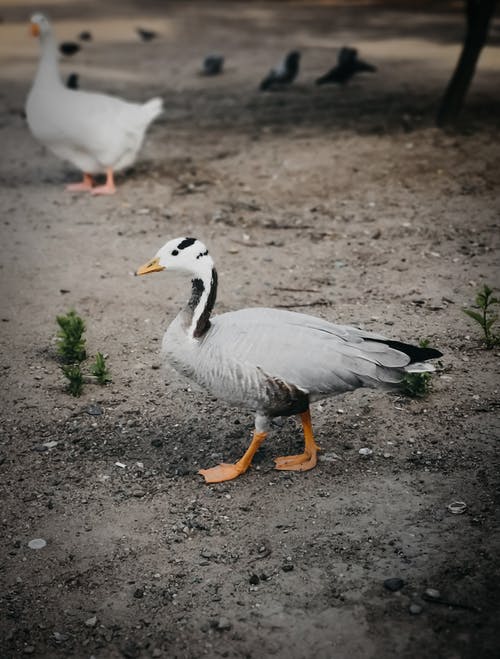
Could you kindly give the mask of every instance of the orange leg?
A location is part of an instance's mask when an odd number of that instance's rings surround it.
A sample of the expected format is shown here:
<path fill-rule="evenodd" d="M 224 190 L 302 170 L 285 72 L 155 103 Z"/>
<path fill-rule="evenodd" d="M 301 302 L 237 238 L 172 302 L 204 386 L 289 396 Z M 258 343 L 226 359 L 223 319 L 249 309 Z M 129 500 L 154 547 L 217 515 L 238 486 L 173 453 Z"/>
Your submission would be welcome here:
<path fill-rule="evenodd" d="M 93 184 L 93 179 L 91 175 L 87 173 L 84 173 L 83 180 L 79 183 L 70 184 L 66 186 L 66 190 L 74 192 L 87 191 L 91 191 Z"/>
<path fill-rule="evenodd" d="M 309 409 L 300 415 L 302 423 L 305 441 L 304 454 L 275 458 L 275 468 L 279 470 L 289 470 L 302 471 L 309 470 L 315 467 L 317 463 L 317 451 L 320 450 L 315 442 L 312 429 L 311 418 Z"/>
<path fill-rule="evenodd" d="M 106 171 L 106 183 L 101 186 L 94 187 L 91 192 L 92 195 L 111 195 L 115 193 L 116 189 L 114 181 L 114 177 L 112 168 L 108 168 Z"/>
<path fill-rule="evenodd" d="M 208 469 L 201 469 L 198 473 L 204 477 L 207 483 L 216 483 L 234 479 L 243 473 L 247 471 L 255 454 L 266 437 L 268 433 L 255 431 L 250 445 L 241 459 L 234 464 L 221 464 Z"/>

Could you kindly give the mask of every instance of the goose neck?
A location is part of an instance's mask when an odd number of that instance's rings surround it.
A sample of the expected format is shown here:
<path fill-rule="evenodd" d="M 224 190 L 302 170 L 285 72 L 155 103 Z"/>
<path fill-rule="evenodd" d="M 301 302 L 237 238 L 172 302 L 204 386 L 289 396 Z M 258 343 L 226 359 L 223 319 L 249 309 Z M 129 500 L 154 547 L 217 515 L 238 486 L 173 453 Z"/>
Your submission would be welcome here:
<path fill-rule="evenodd" d="M 40 46 L 41 44 L 41 53 L 36 77 L 36 81 L 44 85 L 51 84 L 60 85 L 62 84 L 60 76 L 58 62 L 59 56 L 57 43 L 54 37 L 51 33 L 41 34 Z"/>
<path fill-rule="evenodd" d="M 193 276 L 191 296 L 183 313 L 184 317 L 184 322 L 188 336 L 193 339 L 201 339 L 210 326 L 210 316 L 214 306 L 216 298 L 218 278 L 216 270 L 213 266 L 209 271 L 197 273 Z"/>

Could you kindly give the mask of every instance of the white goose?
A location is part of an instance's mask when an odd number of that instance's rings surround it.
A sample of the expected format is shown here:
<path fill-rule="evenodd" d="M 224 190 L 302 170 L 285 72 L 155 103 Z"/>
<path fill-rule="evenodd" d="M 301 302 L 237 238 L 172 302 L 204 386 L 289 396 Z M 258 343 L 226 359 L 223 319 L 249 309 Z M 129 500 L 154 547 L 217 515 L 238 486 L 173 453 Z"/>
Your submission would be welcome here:
<path fill-rule="evenodd" d="M 70 162 L 83 172 L 83 181 L 66 187 L 72 191 L 91 191 L 93 195 L 115 193 L 114 172 L 129 166 L 133 163 L 142 144 L 147 127 L 162 111 L 162 99 L 154 98 L 144 104 L 132 103 L 110 95 L 68 89 L 62 82 L 58 67 L 58 49 L 49 21 L 41 14 L 34 14 L 31 19 L 31 34 L 40 37 L 41 54 L 37 72 L 27 99 L 26 108 L 27 121 L 33 136 L 59 157 Z M 106 173 L 106 185 L 93 187 L 92 174 Z"/>
<path fill-rule="evenodd" d="M 213 394 L 235 405 L 252 409 L 256 412 L 254 433 L 250 446 L 242 458 L 234 464 L 222 464 L 199 472 L 210 483 L 233 479 L 247 470 L 256 452 L 268 433 L 271 418 L 296 414 L 301 416 L 305 440 L 304 454 L 275 458 L 276 468 L 282 470 L 308 470 L 316 465 L 318 447 L 313 439 L 309 403 L 364 386 L 396 389 L 407 372 L 433 371 L 433 366 L 420 362 L 441 356 L 438 350 L 413 346 L 349 326 L 337 325 L 309 315 L 268 308 L 250 308 L 211 317 L 217 290 L 217 275 L 213 261 L 204 244 L 193 238 L 177 238 L 166 243 L 153 259 L 137 270 L 137 276 L 163 270 L 186 274 L 192 277 L 192 294 L 186 306 L 169 326 L 163 338 L 162 351 L 166 359 L 180 372 L 206 388 Z"/>

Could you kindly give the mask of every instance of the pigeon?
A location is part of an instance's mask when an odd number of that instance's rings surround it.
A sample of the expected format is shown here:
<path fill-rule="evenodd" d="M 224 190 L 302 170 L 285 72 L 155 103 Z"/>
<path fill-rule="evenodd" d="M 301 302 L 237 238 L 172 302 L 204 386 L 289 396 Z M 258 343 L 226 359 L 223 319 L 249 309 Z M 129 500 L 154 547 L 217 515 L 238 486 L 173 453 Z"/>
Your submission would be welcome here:
<path fill-rule="evenodd" d="M 157 34 L 156 32 L 138 27 L 137 29 L 136 27 L 136 32 L 139 36 L 142 41 L 148 42 L 156 38 Z"/>
<path fill-rule="evenodd" d="M 356 73 L 365 72 L 375 72 L 377 68 L 359 59 L 357 49 L 347 47 L 343 47 L 339 52 L 337 61 L 337 65 L 325 74 L 316 80 L 316 84 L 319 85 L 330 83 L 346 84 Z"/>
<path fill-rule="evenodd" d="M 76 73 L 71 73 L 68 77 L 66 81 L 66 88 L 71 89 L 75 90 L 79 88 L 79 75 Z"/>
<path fill-rule="evenodd" d="M 64 42 L 60 43 L 59 48 L 60 52 L 66 56 L 71 56 L 78 52 L 82 48 L 79 44 L 75 42 L 71 42 L 67 41 L 69 42 Z"/>
<path fill-rule="evenodd" d="M 212 54 L 207 56 L 206 56 L 203 62 L 202 74 L 204 75 L 211 76 L 221 74 L 224 62 L 224 56 L 216 54 Z"/>
<path fill-rule="evenodd" d="M 78 37 L 80 41 L 84 41 L 89 42 L 87 41 L 92 41 L 92 35 L 90 31 L 82 31 L 79 35 Z"/>
<path fill-rule="evenodd" d="M 291 51 L 286 56 L 282 62 L 277 67 L 273 68 L 260 84 L 260 89 L 263 91 L 270 89 L 278 85 L 278 87 L 291 84 L 296 77 L 299 71 L 300 52 L 296 51 Z"/>

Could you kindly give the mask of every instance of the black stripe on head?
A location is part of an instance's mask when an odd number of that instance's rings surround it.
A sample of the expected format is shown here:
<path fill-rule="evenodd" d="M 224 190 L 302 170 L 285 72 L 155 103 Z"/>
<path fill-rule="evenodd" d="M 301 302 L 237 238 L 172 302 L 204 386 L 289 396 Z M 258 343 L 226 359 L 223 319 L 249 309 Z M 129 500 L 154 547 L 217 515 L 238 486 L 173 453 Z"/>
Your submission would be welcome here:
<path fill-rule="evenodd" d="M 182 250 L 192 245 L 196 242 L 196 238 L 186 238 L 180 242 L 177 246 L 177 249 Z"/>

